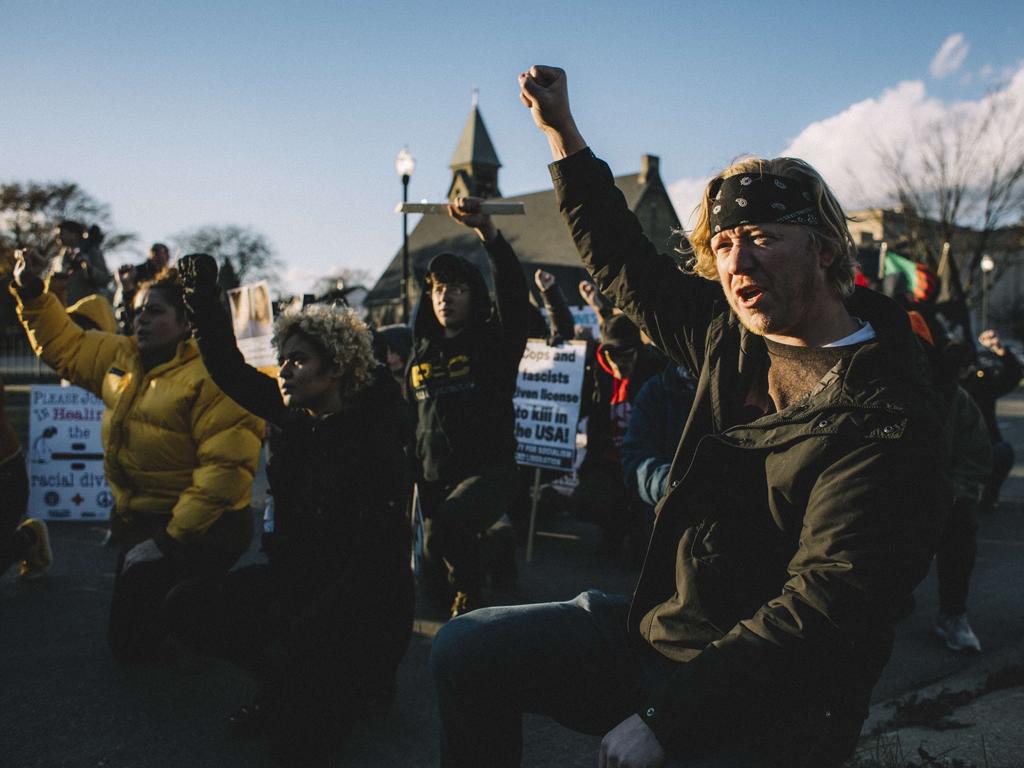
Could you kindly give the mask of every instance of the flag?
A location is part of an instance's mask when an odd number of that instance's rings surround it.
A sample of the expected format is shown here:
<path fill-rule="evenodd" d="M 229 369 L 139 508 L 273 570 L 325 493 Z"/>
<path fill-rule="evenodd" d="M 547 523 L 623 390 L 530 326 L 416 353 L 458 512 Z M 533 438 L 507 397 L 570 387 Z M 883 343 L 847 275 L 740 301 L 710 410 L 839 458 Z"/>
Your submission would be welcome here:
<path fill-rule="evenodd" d="M 929 301 L 935 298 L 939 288 L 939 280 L 935 271 L 927 265 L 890 251 L 885 254 L 884 273 L 886 278 L 894 277 L 898 280 L 905 280 L 906 286 L 906 292 L 912 295 L 915 301 L 922 302 Z"/>

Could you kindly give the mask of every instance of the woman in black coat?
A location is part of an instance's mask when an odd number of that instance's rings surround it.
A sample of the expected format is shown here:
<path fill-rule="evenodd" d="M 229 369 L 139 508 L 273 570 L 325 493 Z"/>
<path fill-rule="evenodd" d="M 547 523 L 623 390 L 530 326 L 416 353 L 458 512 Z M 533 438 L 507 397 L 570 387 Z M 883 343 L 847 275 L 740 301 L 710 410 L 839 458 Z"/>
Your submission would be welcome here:
<path fill-rule="evenodd" d="M 217 291 L 215 262 L 208 256 L 186 256 L 181 266 L 189 313 L 206 366 L 215 382 L 237 403 L 268 422 L 272 457 L 267 468 L 271 497 L 262 539 L 268 562 L 231 573 L 223 593 L 206 602 L 208 611 L 193 610 L 188 640 L 210 653 L 235 661 L 254 673 L 260 685 L 256 700 L 230 717 L 234 731 L 267 734 L 275 756 L 285 763 L 316 765 L 326 761 L 328 739 L 336 725 L 387 706 L 394 695 L 394 674 L 411 636 L 414 594 L 405 507 L 410 487 L 404 457 L 403 401 L 393 377 L 373 359 L 370 331 L 350 309 L 316 304 L 277 319 L 273 338 L 280 366 L 277 382 L 244 362 Z"/>

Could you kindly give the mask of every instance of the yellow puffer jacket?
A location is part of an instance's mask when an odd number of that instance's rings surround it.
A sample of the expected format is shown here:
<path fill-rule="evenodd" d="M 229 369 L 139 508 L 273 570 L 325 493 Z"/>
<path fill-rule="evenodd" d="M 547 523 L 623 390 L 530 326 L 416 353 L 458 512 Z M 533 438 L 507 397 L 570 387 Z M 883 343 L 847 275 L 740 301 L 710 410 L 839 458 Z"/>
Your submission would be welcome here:
<path fill-rule="evenodd" d="M 137 515 L 172 515 L 166 533 L 183 544 L 202 535 L 224 512 L 248 506 L 263 433 L 263 422 L 235 404 L 211 380 L 193 339 L 180 343 L 173 359 L 144 373 L 135 338 L 92 330 L 84 331 L 71 321 L 57 298 L 46 292 L 37 298 L 18 300 L 18 312 L 35 352 L 63 377 L 101 397 L 106 406 L 102 423 L 105 470 L 122 522 L 130 526 Z"/>

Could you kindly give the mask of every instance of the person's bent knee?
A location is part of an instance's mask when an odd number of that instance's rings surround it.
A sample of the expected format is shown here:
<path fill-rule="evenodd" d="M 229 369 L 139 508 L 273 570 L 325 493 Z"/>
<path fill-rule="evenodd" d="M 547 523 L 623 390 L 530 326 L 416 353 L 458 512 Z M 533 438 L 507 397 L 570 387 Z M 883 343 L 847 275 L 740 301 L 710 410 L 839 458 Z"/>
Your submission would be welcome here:
<path fill-rule="evenodd" d="M 504 618 L 502 608 L 483 608 L 453 619 L 440 629 L 432 643 L 430 666 L 436 682 L 440 685 L 445 684 L 458 685 L 460 679 L 479 680 L 481 675 L 487 675 L 488 669 L 502 655 L 496 650 L 502 647 L 502 625 Z"/>
<path fill-rule="evenodd" d="M 466 616 L 453 619 L 443 626 L 434 637 L 431 648 L 430 667 L 436 682 L 452 681 L 458 678 L 460 669 L 474 654 L 470 651 L 475 633 L 475 622 Z"/>

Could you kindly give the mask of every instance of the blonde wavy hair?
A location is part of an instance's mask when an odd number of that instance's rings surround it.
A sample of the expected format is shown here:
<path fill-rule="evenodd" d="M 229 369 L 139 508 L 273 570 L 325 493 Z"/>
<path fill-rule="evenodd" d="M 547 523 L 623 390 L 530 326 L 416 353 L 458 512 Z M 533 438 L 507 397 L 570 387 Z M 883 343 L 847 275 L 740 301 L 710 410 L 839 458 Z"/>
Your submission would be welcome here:
<path fill-rule="evenodd" d="M 712 280 L 718 281 L 716 258 L 711 248 L 711 233 L 709 211 L 712 204 L 710 192 L 719 180 L 741 173 L 778 176 L 797 180 L 809 189 L 822 222 L 821 227 L 807 227 L 814 246 L 833 254 L 834 258 L 826 273 L 829 283 L 838 296 L 845 299 L 853 293 L 857 248 L 846 222 L 854 220 L 846 216 L 834 194 L 817 170 L 804 161 L 796 158 L 782 157 L 771 159 L 745 157 L 737 160 L 711 180 L 704 189 L 695 226 L 686 234 L 689 244 L 679 248 L 679 252 L 691 258 L 685 271 Z"/>
<path fill-rule="evenodd" d="M 292 334 L 301 333 L 321 347 L 344 374 L 340 384 L 342 398 L 347 399 L 367 387 L 372 381 L 377 362 L 373 354 L 371 333 L 367 326 L 351 308 L 323 304 L 311 304 L 298 311 L 285 312 L 275 320 L 272 342 L 278 351 Z"/>

